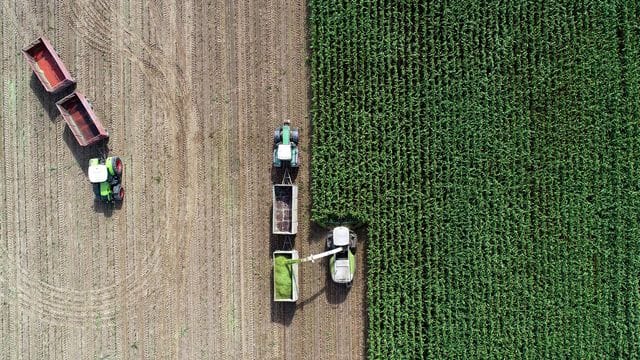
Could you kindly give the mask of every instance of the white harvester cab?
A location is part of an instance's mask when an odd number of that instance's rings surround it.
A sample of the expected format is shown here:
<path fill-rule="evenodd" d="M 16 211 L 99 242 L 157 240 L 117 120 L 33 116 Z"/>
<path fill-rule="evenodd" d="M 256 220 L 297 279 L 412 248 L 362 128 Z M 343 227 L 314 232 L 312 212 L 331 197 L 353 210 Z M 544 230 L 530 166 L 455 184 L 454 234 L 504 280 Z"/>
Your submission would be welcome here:
<path fill-rule="evenodd" d="M 355 257 L 354 252 L 356 248 L 357 238 L 355 232 L 351 231 L 346 227 L 337 227 L 327 235 L 327 251 L 320 253 L 311 255 L 297 260 L 296 264 L 315 261 L 330 256 L 329 263 L 329 268 L 333 282 L 344 284 L 349 287 L 354 279 L 355 267 Z"/>
<path fill-rule="evenodd" d="M 282 144 L 278 145 L 277 154 L 278 160 L 283 161 L 289 161 L 293 158 L 292 157 L 291 145 L 287 145 Z"/>
<path fill-rule="evenodd" d="M 106 165 L 104 164 L 100 164 L 96 165 L 93 165 L 89 166 L 88 171 L 88 176 L 91 183 L 101 183 L 107 181 L 108 177 L 108 170 Z"/>
<path fill-rule="evenodd" d="M 338 248 L 343 248 L 344 250 L 336 254 L 334 254 L 330 260 L 330 267 L 332 280 L 337 283 L 349 284 L 353 281 L 355 270 L 355 257 L 352 251 L 355 247 L 355 234 L 352 234 L 348 227 L 340 226 L 333 229 L 332 236 L 333 247 Z"/>
<path fill-rule="evenodd" d="M 345 246 L 349 245 L 350 240 L 349 235 L 350 233 L 348 228 L 343 226 L 340 226 L 333 229 L 333 244 L 336 246 Z"/>

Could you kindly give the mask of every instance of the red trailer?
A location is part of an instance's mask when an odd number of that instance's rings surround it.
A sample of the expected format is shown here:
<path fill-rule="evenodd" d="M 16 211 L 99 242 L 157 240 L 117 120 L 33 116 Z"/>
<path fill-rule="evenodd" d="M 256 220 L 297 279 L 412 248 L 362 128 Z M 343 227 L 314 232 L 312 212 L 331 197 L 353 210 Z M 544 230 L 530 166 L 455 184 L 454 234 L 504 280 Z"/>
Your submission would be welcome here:
<path fill-rule="evenodd" d="M 58 101 L 56 105 L 63 117 L 65 121 L 81 146 L 88 146 L 101 140 L 108 137 L 108 133 L 102 125 L 99 119 L 94 112 L 91 105 L 87 100 L 85 96 L 77 92 L 73 93 Z"/>
<path fill-rule="evenodd" d="M 22 52 L 35 74 L 39 79 L 46 91 L 51 93 L 60 91 L 75 83 L 75 81 L 70 74 L 49 41 L 45 37 L 40 37 L 22 50 Z"/>

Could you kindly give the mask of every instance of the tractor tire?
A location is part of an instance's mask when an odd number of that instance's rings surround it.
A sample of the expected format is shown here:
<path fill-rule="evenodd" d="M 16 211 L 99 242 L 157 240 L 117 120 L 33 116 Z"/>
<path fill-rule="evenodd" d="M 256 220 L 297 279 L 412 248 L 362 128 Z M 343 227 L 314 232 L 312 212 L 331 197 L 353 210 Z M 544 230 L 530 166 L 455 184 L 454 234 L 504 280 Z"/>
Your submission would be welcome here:
<path fill-rule="evenodd" d="M 119 177 L 122 175 L 123 169 L 123 164 L 120 158 L 116 156 L 112 157 L 111 158 L 111 166 L 114 171 L 115 175 Z"/>
<path fill-rule="evenodd" d="M 114 200 L 119 201 L 123 201 L 125 195 L 125 191 L 123 187 L 120 185 L 116 185 L 113 189 L 113 196 Z"/>
<path fill-rule="evenodd" d="M 276 129 L 274 132 L 273 140 L 274 138 L 274 144 L 277 144 L 281 142 L 281 132 L 280 128 Z"/>
<path fill-rule="evenodd" d="M 299 133 L 298 129 L 295 129 L 291 131 L 291 141 L 296 144 L 298 144 L 299 137 Z"/>
<path fill-rule="evenodd" d="M 101 200 L 100 188 L 100 184 L 98 183 L 94 183 L 93 186 L 93 190 L 96 200 Z"/>

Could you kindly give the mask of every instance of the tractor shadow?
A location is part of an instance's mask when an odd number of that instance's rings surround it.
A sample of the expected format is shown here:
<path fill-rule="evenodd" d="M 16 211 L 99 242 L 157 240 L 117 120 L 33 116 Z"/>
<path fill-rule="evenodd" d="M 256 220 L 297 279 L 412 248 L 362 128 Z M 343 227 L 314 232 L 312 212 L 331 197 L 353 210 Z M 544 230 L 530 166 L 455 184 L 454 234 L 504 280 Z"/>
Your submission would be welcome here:
<path fill-rule="evenodd" d="M 351 288 L 341 284 L 336 283 L 332 280 L 329 268 L 329 261 L 330 257 L 321 259 L 321 265 L 325 270 L 325 285 L 323 289 L 327 302 L 334 305 L 342 303 L 346 300 Z M 312 222 L 310 232 L 310 242 L 315 243 L 320 242 L 324 244 L 328 235 L 330 230 L 324 228 Z M 325 244 L 325 249 L 327 249 Z"/>
<path fill-rule="evenodd" d="M 111 204 L 107 203 L 104 203 L 98 200 L 94 199 L 94 203 L 93 208 L 96 213 L 103 213 L 106 218 L 111 217 L 113 214 L 114 210 L 118 210 L 122 208 L 122 205 L 123 201 L 116 202 Z M 92 189 L 89 190 L 92 191 Z"/>
<path fill-rule="evenodd" d="M 297 307 L 295 302 L 276 302 L 272 301 L 271 308 L 271 321 L 287 326 L 291 324 L 293 318 L 296 311 Z"/>
<path fill-rule="evenodd" d="M 326 273 L 326 289 L 325 293 L 326 299 L 328 303 L 334 305 L 343 303 L 347 298 L 352 287 L 347 287 L 346 285 L 334 283 L 328 270 Z M 328 259 L 326 266 L 328 269 Z M 354 278 L 354 282 L 356 281 Z"/>
<path fill-rule="evenodd" d="M 55 104 L 59 100 L 75 91 L 77 84 L 74 83 L 59 93 L 48 93 L 44 88 L 35 74 L 32 71 L 29 84 L 33 92 L 48 116 L 51 122 L 56 122 L 60 114 Z"/>
<path fill-rule="evenodd" d="M 78 165 L 87 176 L 88 164 L 90 159 L 93 158 L 100 157 L 104 154 L 108 154 L 109 150 L 108 145 L 108 138 L 104 139 L 97 143 L 84 147 L 79 145 L 75 137 L 69 128 L 65 126 L 62 136 L 64 141 L 74 157 Z"/>
<path fill-rule="evenodd" d="M 277 168 L 273 166 L 271 168 L 271 178 L 272 184 L 281 184 L 285 182 L 286 168 Z M 297 176 L 298 176 L 299 168 L 288 168 L 288 172 L 291 179 L 291 183 L 295 185 Z"/>

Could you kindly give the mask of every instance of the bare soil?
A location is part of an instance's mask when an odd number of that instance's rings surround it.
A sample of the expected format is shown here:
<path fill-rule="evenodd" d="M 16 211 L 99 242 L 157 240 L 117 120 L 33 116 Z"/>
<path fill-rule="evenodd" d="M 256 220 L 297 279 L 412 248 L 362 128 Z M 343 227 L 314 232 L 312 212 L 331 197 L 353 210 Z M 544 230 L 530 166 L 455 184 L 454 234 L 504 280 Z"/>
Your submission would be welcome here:
<path fill-rule="evenodd" d="M 0 9 L 1 63 L 0 162 L 0 352 L 2 359 L 355 359 L 364 358 L 364 241 L 358 249 L 358 272 L 351 290 L 331 283 L 326 262 L 300 265 L 300 300 L 295 304 L 275 304 L 272 300 L 271 251 L 292 246 L 303 256 L 324 250 L 324 230 L 310 225 L 309 153 L 309 70 L 307 65 L 306 6 L 303 2 L 275 1 L 135 1 L 78 0 L 62 1 L 4 0 Z M 47 35 L 110 133 L 109 150 L 124 159 L 126 199 L 120 207 L 96 204 L 86 174 L 89 159 L 106 151 L 106 146 L 80 147 L 53 105 L 62 95 L 46 94 L 19 51 L 40 35 Z M 271 167 L 273 129 L 286 118 L 300 128 L 301 168 L 293 179 L 299 187 L 299 232 L 294 240 L 271 236 L 271 183 L 281 178 Z"/>

